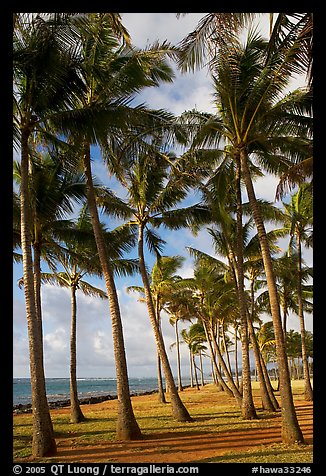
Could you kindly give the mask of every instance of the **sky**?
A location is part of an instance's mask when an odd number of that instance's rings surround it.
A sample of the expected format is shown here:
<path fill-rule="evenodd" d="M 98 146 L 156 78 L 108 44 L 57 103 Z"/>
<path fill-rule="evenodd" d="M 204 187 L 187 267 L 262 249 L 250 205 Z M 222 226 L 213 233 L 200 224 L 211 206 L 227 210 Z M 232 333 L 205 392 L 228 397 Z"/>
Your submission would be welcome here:
<path fill-rule="evenodd" d="M 107 301 L 88 297 L 77 291 L 77 374 L 79 378 L 96 377 L 115 377 L 115 367 L 113 351 L 110 314 Z M 129 377 L 156 377 L 156 351 L 153 333 L 145 305 L 137 300 L 137 294 L 127 294 L 126 287 L 132 285 L 141 285 L 140 278 L 136 276 L 116 280 L 121 311 Z M 42 298 L 44 349 L 44 361 L 46 377 L 69 377 L 70 295 L 70 290 L 46 284 L 42 286 Z M 203 70 L 181 75 L 177 70 L 173 84 L 163 84 L 158 88 L 148 88 L 138 99 L 152 108 L 163 108 L 176 114 L 192 108 L 207 112 L 215 112 L 212 100 L 210 82 L 207 71 Z M 170 42 L 176 44 L 194 29 L 205 13 L 191 13 L 177 19 L 175 13 L 122 13 L 122 22 L 130 33 L 133 44 L 141 48 L 153 43 L 157 40 Z M 21 265 L 14 265 L 13 344 L 13 377 L 29 377 L 29 361 L 27 327 L 23 291 L 18 288 L 17 281 L 22 275 Z M 192 277 L 192 261 L 189 257 L 185 247 L 190 246 L 214 255 L 210 238 L 205 230 L 201 230 L 195 238 L 188 229 L 175 232 L 161 232 L 167 243 L 163 253 L 169 255 L 183 255 L 186 259 L 178 274 L 184 277 Z M 162 329 L 172 370 L 176 374 L 176 351 L 168 349 L 175 340 L 174 329 L 169 323 L 168 317 L 162 313 Z M 268 176 L 256 182 L 255 189 L 257 197 L 273 201 L 278 180 L 274 177 Z M 106 180 L 106 170 L 95 148 L 92 152 L 93 174 L 109 185 L 119 194 L 122 190 L 114 182 Z M 181 354 L 183 374 L 188 377 L 188 353 L 185 345 L 181 345 Z M 299 331 L 298 317 L 290 315 L 287 327 Z M 88 278 L 90 283 L 105 290 L 104 280 Z M 259 24 L 264 35 L 268 30 L 268 22 L 260 17 Z M 312 316 L 306 315 L 306 329 L 312 331 Z M 305 256 L 307 264 L 312 264 L 312 254 L 310 250 Z M 149 266 L 153 265 L 154 259 L 147 252 L 146 257 Z M 209 359 L 205 359 L 207 375 L 210 368 Z M 187 323 L 180 323 L 180 329 L 189 327 Z M 286 249 L 288 243 L 284 240 L 281 244 Z"/>

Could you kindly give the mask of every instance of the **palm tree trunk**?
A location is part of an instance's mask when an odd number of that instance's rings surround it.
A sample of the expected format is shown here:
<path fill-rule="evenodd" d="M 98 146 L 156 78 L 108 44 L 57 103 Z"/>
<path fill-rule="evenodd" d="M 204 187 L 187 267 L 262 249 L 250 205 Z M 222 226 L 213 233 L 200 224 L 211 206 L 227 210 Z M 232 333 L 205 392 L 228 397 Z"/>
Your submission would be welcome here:
<path fill-rule="evenodd" d="M 235 363 L 235 370 L 236 384 L 238 388 L 240 388 L 239 375 L 238 356 L 238 343 L 237 332 L 237 328 L 236 326 L 234 327 L 235 333 L 235 351 L 234 349 L 235 357 L 234 355 Z"/>
<path fill-rule="evenodd" d="M 201 390 L 200 389 L 198 381 L 197 368 L 195 361 L 195 356 L 194 354 L 190 354 L 192 355 L 192 359 L 194 371 L 194 373 L 196 385 L 197 390 Z"/>
<path fill-rule="evenodd" d="M 260 392 L 262 401 L 262 405 L 265 410 L 276 411 L 279 407 L 276 399 L 272 391 L 272 396 L 268 390 L 267 384 L 263 370 L 262 363 L 261 355 L 259 347 L 254 329 L 253 322 L 253 318 L 255 310 L 254 282 L 254 281 L 252 278 L 250 285 L 251 297 L 251 312 L 248 311 L 248 327 L 251 344 L 253 349 L 260 388 Z M 267 377 L 269 381 L 269 378 L 267 373 Z"/>
<path fill-rule="evenodd" d="M 161 361 L 160 356 L 158 350 L 157 352 L 157 364 L 158 384 L 158 399 L 160 403 L 167 403 L 165 397 L 163 385 L 162 374 Z M 159 297 L 157 295 L 156 304 L 156 319 L 161 333 L 160 311 Z"/>
<path fill-rule="evenodd" d="M 242 206 L 241 189 L 241 170 L 240 157 L 237 155 L 236 166 L 236 227 L 237 233 L 236 240 L 237 244 L 236 255 L 237 285 L 236 287 L 238 295 L 240 315 L 241 334 L 242 354 L 242 406 L 241 411 L 243 419 L 256 419 L 257 415 L 255 410 L 252 393 L 249 352 L 249 341 L 248 332 L 247 313 L 246 298 L 244 290 L 243 250 Z"/>
<path fill-rule="evenodd" d="M 158 385 L 158 401 L 161 403 L 167 403 L 165 396 L 163 382 L 162 373 L 162 369 L 160 356 L 158 350 L 157 352 L 157 365 Z"/>
<path fill-rule="evenodd" d="M 203 365 L 202 353 L 203 352 L 199 351 L 200 363 L 201 380 L 201 385 L 204 386 L 205 384 L 204 380 Z"/>
<path fill-rule="evenodd" d="M 75 285 L 71 285 L 71 324 L 70 347 L 70 419 L 71 423 L 78 423 L 86 420 L 80 407 L 78 398 L 77 381 L 77 369 L 76 346 L 76 320 L 77 312 L 76 293 L 76 289 Z"/>
<path fill-rule="evenodd" d="M 176 317 L 175 324 L 175 334 L 176 338 L 177 358 L 177 364 L 178 384 L 178 390 L 179 392 L 183 391 L 182 381 L 181 376 L 181 368 L 180 349 L 180 345 L 178 329 L 178 320 Z"/>
<path fill-rule="evenodd" d="M 284 341 L 285 348 L 286 350 L 286 346 L 287 330 L 287 307 L 284 303 L 283 310 L 283 323 Z"/>
<path fill-rule="evenodd" d="M 145 264 L 144 255 L 144 223 L 139 224 L 138 247 L 138 254 L 141 273 L 149 316 L 153 330 L 156 343 L 160 356 L 166 380 L 169 390 L 172 408 L 172 416 L 178 421 L 193 421 L 186 408 L 181 400 L 176 387 L 168 359 L 163 339 L 155 317 L 155 310 L 152 298 L 150 286 Z"/>
<path fill-rule="evenodd" d="M 303 372 L 305 387 L 304 395 L 306 400 L 311 401 L 313 400 L 313 392 L 310 379 L 305 338 L 305 326 L 303 306 L 302 291 L 302 277 L 301 279 L 302 271 L 302 256 L 300 235 L 298 233 L 297 236 L 298 262 L 298 313 L 300 325 L 301 341 Z"/>
<path fill-rule="evenodd" d="M 229 352 L 227 348 L 225 332 L 224 324 L 223 322 L 221 326 L 222 334 L 222 338 L 223 346 L 225 350 L 225 352 L 227 364 L 230 374 L 232 373 L 232 370 L 230 360 Z"/>
<path fill-rule="evenodd" d="M 192 355 L 190 347 L 188 345 L 189 355 L 189 361 L 190 377 L 190 387 L 193 388 L 194 386 L 193 370 L 193 366 Z"/>
<path fill-rule="evenodd" d="M 83 163 L 86 180 L 87 189 L 88 203 L 96 243 L 107 291 L 112 325 L 112 332 L 115 362 L 116 366 L 118 409 L 116 433 L 117 439 L 126 440 L 141 439 L 141 432 L 133 412 L 130 395 L 127 367 L 122 324 L 117 293 L 113 276 L 113 272 L 108 258 L 99 219 L 92 179 L 90 157 L 90 146 L 86 144 L 83 156 Z"/>
<path fill-rule="evenodd" d="M 41 245 L 37 240 L 33 245 L 34 261 L 33 265 L 34 283 L 35 305 L 38 323 L 39 325 L 39 330 L 41 337 L 43 343 L 42 315 L 41 300 Z"/>
<path fill-rule="evenodd" d="M 42 351 L 42 362 L 44 362 L 43 339 L 42 313 L 41 298 L 41 244 L 38 240 L 37 231 L 35 233 L 35 243 L 33 244 L 34 260 L 33 266 L 34 282 L 35 307 L 36 311 L 38 331 L 42 345 L 41 349 Z M 53 425 L 50 417 L 50 423 L 53 432 Z M 35 222 L 37 219 L 35 216 L 34 218 Z"/>
<path fill-rule="evenodd" d="M 297 442 L 303 443 L 303 436 L 298 421 L 294 405 L 287 359 L 284 342 L 284 337 L 281 319 L 279 302 L 270 251 L 265 228 L 256 198 L 248 165 L 248 160 L 246 151 L 242 148 L 240 151 L 240 156 L 242 176 L 245 183 L 250 204 L 253 214 L 257 230 L 264 266 L 269 294 L 270 306 L 274 328 L 276 344 L 276 350 L 280 376 L 280 391 L 282 403 L 282 440 L 284 444 L 291 444 Z"/>
<path fill-rule="evenodd" d="M 53 433 L 53 428 L 46 395 L 43 355 L 43 345 L 41 327 L 41 322 L 39 322 L 35 299 L 34 286 L 33 267 L 30 232 L 29 194 L 28 187 L 28 167 L 29 163 L 28 148 L 29 130 L 23 129 L 21 140 L 21 190 L 20 194 L 21 210 L 21 244 L 23 259 L 23 275 L 25 303 L 27 322 L 29 345 L 31 390 L 32 396 L 33 422 L 32 455 L 36 457 L 42 457 L 56 454 L 56 445 Z"/>
<path fill-rule="evenodd" d="M 233 395 L 237 401 L 241 409 L 242 403 L 242 396 L 235 384 L 232 376 L 229 372 L 224 360 L 222 354 L 218 345 L 216 341 L 212 327 L 209 324 L 208 330 L 210 334 L 210 338 L 211 340 L 219 362 L 227 380 Z"/>

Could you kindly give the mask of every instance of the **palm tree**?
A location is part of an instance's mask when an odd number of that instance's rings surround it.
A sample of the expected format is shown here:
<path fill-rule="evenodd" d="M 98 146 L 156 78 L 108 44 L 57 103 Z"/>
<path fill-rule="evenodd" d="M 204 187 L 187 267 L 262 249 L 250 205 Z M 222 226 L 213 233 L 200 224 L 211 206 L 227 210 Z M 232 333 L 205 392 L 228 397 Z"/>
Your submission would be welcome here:
<path fill-rule="evenodd" d="M 195 67 L 201 62 L 206 51 L 212 52 L 212 70 L 217 71 L 215 81 L 217 92 L 217 102 L 220 106 L 224 123 L 227 127 L 223 134 L 234 148 L 234 155 L 240 159 L 242 177 L 245 182 L 250 203 L 252 208 L 262 250 L 263 260 L 267 278 L 277 345 L 277 351 L 280 373 L 282 404 L 282 437 L 285 444 L 303 440 L 302 433 L 299 427 L 293 403 L 277 294 L 265 229 L 257 203 L 249 167 L 249 157 L 253 153 L 271 167 L 275 158 L 281 153 L 282 161 L 287 157 L 296 157 L 296 163 L 308 158 L 309 142 L 311 123 L 308 117 L 311 111 L 310 92 L 294 92 L 282 100 L 277 101 L 292 74 L 306 69 L 303 51 L 312 51 L 300 49 L 300 46 L 309 44 L 309 35 L 302 34 L 311 16 L 300 13 L 297 25 L 284 36 L 280 36 L 280 22 L 274 31 L 279 33 L 272 34 L 270 43 L 266 45 L 259 37 L 251 35 L 250 40 L 243 48 L 234 38 L 225 40 L 225 35 L 219 35 L 220 31 L 214 27 L 214 14 L 210 14 L 210 21 L 202 24 L 202 36 L 197 32 L 184 40 L 185 53 L 182 58 L 183 66 Z M 222 132 L 221 123 L 218 119 L 207 126 L 217 136 L 217 130 Z M 216 48 L 209 49 L 205 42 L 208 38 L 219 46 L 218 55 Z M 280 14 L 281 26 L 287 18 L 284 14 Z M 266 153 L 268 145 L 273 155 Z M 281 136 L 286 139 L 282 142 L 276 136 Z M 296 148 L 289 147 L 290 139 Z M 285 136 L 296 136 L 295 141 Z"/>
<path fill-rule="evenodd" d="M 172 71 L 163 60 L 166 54 L 171 54 L 171 49 L 167 43 L 142 52 L 131 48 L 126 31 L 122 28 L 119 14 L 102 13 L 98 14 L 89 14 L 73 22 L 78 31 L 81 42 L 79 50 L 81 57 L 81 66 L 80 75 L 84 88 L 84 94 L 79 96 L 79 107 L 71 111 L 70 115 L 63 116 L 56 123 L 60 131 L 65 135 L 69 135 L 75 146 L 79 144 L 87 186 L 87 199 L 97 247 L 109 300 L 117 378 L 118 408 L 117 439 L 140 439 L 141 433 L 133 413 L 129 392 L 128 377 L 119 304 L 114 280 L 112 267 L 108 258 L 101 230 L 92 179 L 90 145 L 95 144 L 99 145 L 105 157 L 114 157 L 116 147 L 124 135 L 130 134 L 131 128 L 140 131 L 141 118 L 146 117 L 146 132 L 149 120 L 155 123 L 158 117 L 158 122 L 164 114 L 156 114 L 152 111 L 148 112 L 141 106 L 132 108 L 129 104 L 134 95 L 144 87 L 158 85 L 160 80 L 171 81 Z M 111 200 L 111 207 L 118 203 Z M 121 37 L 125 42 L 121 44 Z"/>
<path fill-rule="evenodd" d="M 310 122 L 308 116 L 310 112 L 310 94 L 305 91 L 296 91 L 278 101 L 277 100 L 287 83 L 292 69 L 277 52 L 266 61 L 266 43 L 260 38 L 251 34 L 244 48 L 239 42 L 233 42 L 232 46 L 225 45 L 221 50 L 222 54 L 219 56 L 215 81 L 216 95 L 217 102 L 221 105 L 222 115 L 214 120 L 208 121 L 202 132 L 208 138 L 208 131 L 214 131 L 216 140 L 224 136 L 232 146 L 233 155 L 240 160 L 241 174 L 245 184 L 250 204 L 257 229 L 268 286 L 277 346 L 278 363 L 280 372 L 281 392 L 284 409 L 282 413 L 284 442 L 303 441 L 302 433 L 298 424 L 293 402 L 283 336 L 278 298 L 270 251 L 265 228 L 253 185 L 250 161 L 253 157 L 264 167 L 280 170 L 282 164 L 289 163 L 289 157 L 305 157 L 305 148 L 310 132 Z"/>
<path fill-rule="evenodd" d="M 290 234 L 291 240 L 296 239 L 296 246 L 298 259 L 297 264 L 297 291 L 298 309 L 302 346 L 302 356 L 304 373 L 305 387 L 305 400 L 313 400 L 313 392 L 310 379 L 308 361 L 305 343 L 305 330 L 304 311 L 302 289 L 303 274 L 302 263 L 302 243 L 305 242 L 309 247 L 312 242 L 312 223 L 313 219 L 312 198 L 308 183 L 300 186 L 296 194 L 293 195 L 289 204 L 283 203 L 285 209 L 285 213 L 287 217 L 287 222 Z"/>
<path fill-rule="evenodd" d="M 16 149 L 21 151 L 21 186 L 20 190 L 21 228 L 21 243 L 23 264 L 25 301 L 29 341 L 30 371 L 32 395 L 33 421 L 33 435 L 32 452 L 33 456 L 44 456 L 56 453 L 56 445 L 46 395 L 43 359 L 42 336 L 42 324 L 38 317 L 37 306 L 35 300 L 33 267 L 30 232 L 31 228 L 31 219 L 29 205 L 30 201 L 28 184 L 29 178 L 29 148 L 34 130 L 41 129 L 49 116 L 69 107 L 73 104 L 74 97 L 71 93 L 80 83 L 78 76 L 75 72 L 75 62 L 72 56 L 73 50 L 69 49 L 69 35 L 64 42 L 60 40 L 60 32 L 65 29 L 66 19 L 59 14 L 49 14 L 47 19 L 35 14 L 17 14 L 14 29 L 14 46 L 13 53 L 14 75 L 14 142 Z"/>
<path fill-rule="evenodd" d="M 250 26 L 252 21 L 259 13 L 209 13 L 200 20 L 195 30 L 188 34 L 179 44 L 179 66 L 182 71 L 194 70 L 208 64 L 210 68 L 214 69 L 219 53 L 219 48 L 232 40 L 246 26 Z M 306 73 L 308 84 L 312 85 L 313 73 L 312 67 L 313 59 L 312 51 L 313 41 L 313 17 L 311 12 L 307 13 L 279 13 L 275 19 L 273 12 L 269 14 L 270 29 L 269 52 L 278 49 L 283 52 L 284 56 L 291 50 L 288 60 L 293 63 L 293 72 L 298 73 Z M 187 13 L 180 13 L 176 16 L 185 15 Z"/>
<path fill-rule="evenodd" d="M 229 313 L 234 315 L 238 313 L 238 303 L 236 299 L 236 292 L 233 282 L 225 282 L 225 272 L 226 266 L 223 262 L 216 260 L 212 263 L 208 255 L 196 256 L 197 250 L 190 249 L 191 252 L 195 254 L 196 260 L 194 274 L 194 278 L 188 278 L 183 280 L 183 285 L 193 290 L 193 299 L 195 303 L 195 316 L 202 322 L 215 371 L 218 377 L 218 382 L 224 390 L 235 397 L 240 407 L 242 404 L 242 396 L 234 382 L 232 374 L 222 356 L 222 350 L 219 344 L 216 340 L 216 329 L 219 330 L 219 319 L 223 316 Z M 215 353 L 228 382 L 228 386 L 224 381 L 215 360 Z"/>
<path fill-rule="evenodd" d="M 199 369 L 201 373 L 201 380 L 203 387 L 204 385 L 202 357 L 203 353 L 208 349 L 204 344 L 206 341 L 206 337 L 204 328 L 202 323 L 199 321 L 192 324 L 189 329 L 189 335 L 192 340 L 192 345 L 193 361 L 195 373 L 196 376 L 196 369 L 195 356 L 198 355 L 200 359 L 200 367 Z M 197 387 L 198 389 L 198 384 Z"/>
<path fill-rule="evenodd" d="M 262 357 L 267 365 L 271 361 L 275 363 L 276 353 L 276 346 L 275 335 L 272 321 L 267 321 L 261 325 L 257 333 L 257 339 L 260 349 Z M 274 369 L 275 371 L 275 366 Z"/>
<path fill-rule="evenodd" d="M 63 218 L 72 213 L 74 205 L 84 200 L 86 191 L 84 175 L 78 171 L 69 171 L 63 167 L 62 156 L 43 154 L 39 154 L 30 158 L 30 167 L 32 172 L 29 182 L 30 204 L 30 214 L 32 218 L 31 229 L 31 240 L 33 251 L 33 266 L 36 309 L 40 323 L 42 319 L 41 310 L 40 278 L 41 270 L 41 257 L 47 260 L 51 260 L 51 253 L 60 246 L 56 241 L 69 232 L 70 221 Z M 21 168 L 19 162 L 14 162 L 14 178 L 17 185 L 21 185 Z"/>
<path fill-rule="evenodd" d="M 59 260 L 60 264 L 64 267 L 65 271 L 52 273 L 42 273 L 41 280 L 46 283 L 56 284 L 62 287 L 66 287 L 70 288 L 71 296 L 71 322 L 70 345 L 70 421 L 73 423 L 78 423 L 86 420 L 79 405 L 77 387 L 77 374 L 76 339 L 77 313 L 77 304 L 76 293 L 79 288 L 83 293 L 90 296 L 106 299 L 107 297 L 106 293 L 102 290 L 93 286 L 82 278 L 85 273 L 82 269 L 79 269 L 78 265 L 68 263 L 71 261 L 68 256 L 67 257 L 63 257 Z"/>
<path fill-rule="evenodd" d="M 181 278 L 174 274 L 184 259 L 182 256 L 160 256 L 154 264 L 151 272 L 150 281 L 151 291 L 155 307 L 156 317 L 159 328 L 161 332 L 161 318 L 160 314 L 166 303 L 174 287 L 174 284 Z M 159 391 L 159 401 L 162 403 L 166 403 L 165 397 L 163 389 L 163 384 L 161 372 L 161 360 L 159 352 L 157 352 L 158 387 Z M 126 291 L 134 291 L 139 292 L 142 296 L 140 300 L 141 301 L 146 303 L 146 300 L 144 287 L 136 286 L 129 286 Z M 178 361 L 178 377 L 179 373 L 179 358 Z M 179 379 L 179 392 L 180 390 L 180 377 Z"/>
<path fill-rule="evenodd" d="M 71 305 L 72 315 L 71 319 L 70 358 L 70 389 L 71 411 L 71 422 L 77 423 L 85 419 L 79 405 L 77 390 L 76 367 L 76 322 L 77 308 L 76 293 L 78 289 L 86 295 L 107 299 L 106 293 L 102 290 L 93 286 L 82 278 L 87 274 L 102 277 L 102 272 L 99 261 L 89 216 L 84 206 L 73 230 L 73 239 L 67 240 L 67 252 L 57 255 L 57 260 L 65 270 L 60 272 L 55 270 L 51 273 L 42 273 L 42 282 L 49 282 L 64 287 L 69 287 L 71 291 Z M 106 231 L 102 226 L 105 240 L 114 271 L 120 274 L 131 274 L 137 270 L 137 264 L 132 260 L 126 260 L 120 258 L 122 251 L 128 251 L 134 244 L 135 237 L 131 235 L 129 229 L 120 227 L 112 232 Z"/>
<path fill-rule="evenodd" d="M 73 173 L 63 169 L 62 160 L 48 156 L 32 157 L 31 164 L 33 172 L 29 185 L 31 198 L 30 203 L 31 216 L 33 217 L 31 229 L 31 236 L 34 255 L 34 285 L 36 308 L 39 321 L 42 322 L 41 301 L 41 257 L 52 266 L 55 255 L 61 252 L 61 247 L 58 241 L 64 237 L 71 236 L 71 222 L 62 218 L 72 212 L 73 204 L 83 199 L 85 195 L 84 175 L 78 172 Z M 72 417 L 74 421 L 83 418 L 77 402 L 71 397 L 72 406 L 75 410 Z M 19 185 L 21 179 L 20 164 L 15 161 L 14 166 L 16 181 Z M 72 293 L 72 305 L 75 306 L 75 297 Z M 71 359 L 75 353 L 71 351 Z"/>
<path fill-rule="evenodd" d="M 202 344 L 206 339 L 205 332 L 201 323 L 194 323 L 189 327 L 188 332 L 186 329 L 182 329 L 180 334 L 181 334 L 182 339 L 181 343 L 186 343 L 188 347 L 189 353 L 190 371 L 190 375 L 191 387 L 193 387 L 193 376 L 195 377 L 196 387 L 198 391 L 200 389 L 198 381 L 197 368 L 195 361 L 195 355 L 198 355 L 207 348 Z"/>
<path fill-rule="evenodd" d="M 194 318 L 192 302 L 192 292 L 187 289 L 184 289 L 184 280 L 181 278 L 176 281 L 166 301 L 164 309 L 170 317 L 169 321 L 171 325 L 173 325 L 175 329 L 176 342 L 169 347 L 172 348 L 175 344 L 177 355 L 177 367 L 178 389 L 179 391 L 183 391 L 181 372 L 180 343 L 178 325 L 179 321 L 190 321 Z M 191 377 L 191 383 L 192 381 L 192 375 Z"/>
<path fill-rule="evenodd" d="M 155 302 L 157 318 L 160 327 L 161 329 L 161 319 L 160 312 L 164 307 L 173 289 L 176 282 L 182 278 L 174 274 L 181 265 L 184 260 L 184 258 L 180 256 L 160 256 L 153 266 L 151 276 L 151 284 L 154 302 Z M 177 350 L 178 362 L 178 387 L 179 391 L 182 390 L 180 371 L 180 358 L 179 353 Z M 161 359 L 158 351 L 158 357 L 159 369 L 161 365 Z M 176 328 L 176 335 L 177 333 L 177 326 Z"/>
<path fill-rule="evenodd" d="M 139 154 L 128 170 L 126 168 L 116 176 L 128 192 L 128 211 L 132 218 L 129 223 L 138 227 L 138 245 L 137 245 L 141 276 L 143 284 L 148 312 L 162 364 L 171 399 L 173 417 L 179 421 L 191 421 L 191 417 L 181 400 L 177 391 L 161 332 L 158 325 L 150 282 L 146 267 L 144 252 L 144 241 L 146 240 L 148 246 L 159 254 L 163 242 L 150 227 L 164 223 L 165 213 L 171 213 L 171 208 L 187 195 L 182 178 L 169 175 L 169 160 L 157 149 L 155 155 L 153 149 L 151 154 L 147 153 Z"/>

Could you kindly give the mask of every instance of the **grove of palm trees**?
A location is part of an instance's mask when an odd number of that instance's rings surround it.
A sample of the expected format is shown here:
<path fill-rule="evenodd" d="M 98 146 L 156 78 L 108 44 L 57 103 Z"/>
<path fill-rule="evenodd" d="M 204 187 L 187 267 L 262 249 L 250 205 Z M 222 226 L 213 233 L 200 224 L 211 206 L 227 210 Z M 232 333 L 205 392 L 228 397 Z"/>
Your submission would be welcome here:
<path fill-rule="evenodd" d="M 162 411 L 170 431 L 208 435 L 204 417 L 221 405 L 229 408 L 240 426 L 248 423 L 257 429 L 268 417 L 279 422 L 279 443 L 291 448 L 308 445 L 298 397 L 310 406 L 313 400 L 313 333 L 306 328 L 313 315 L 313 270 L 309 260 L 313 231 L 312 130 L 312 14 L 207 13 L 179 44 L 158 41 L 143 48 L 136 47 L 120 13 L 16 13 L 13 20 L 14 172 L 13 218 L 14 262 L 20 273 L 19 286 L 24 297 L 25 326 L 27 330 L 32 412 L 24 436 L 18 414 L 14 419 L 14 443 L 27 438 L 28 452 L 15 456 L 17 461 L 67 460 L 60 440 L 65 433 L 80 436 L 94 420 L 93 433 L 102 432 L 101 445 L 139 444 L 161 436 L 145 424 Z M 113 340 L 107 344 L 112 350 L 117 399 L 100 417 L 78 399 L 78 355 L 87 345 L 78 333 L 80 295 L 101 301 Z M 66 344 L 70 355 L 69 366 L 61 372 L 70 376 L 70 405 L 65 428 L 50 408 L 46 385 L 44 320 L 49 315 L 43 304 L 43 288 L 50 285 L 69 291 L 71 311 L 65 318 L 71 329 Z M 131 350 L 126 343 L 124 293 L 117 284 L 122 276 L 127 281 L 126 294 L 141 307 L 154 343 L 158 397 L 141 408 L 133 396 L 130 385 Z M 177 114 L 141 101 L 143 93 L 174 85 L 175 73 L 196 75 L 205 67 L 213 109 L 206 111 L 195 108 Z M 277 178 L 274 202 L 265 199 L 256 183 L 268 175 Z M 194 247 L 192 238 L 201 234 L 212 251 Z M 174 342 L 169 346 L 161 321 L 173 326 Z M 259 29 L 260 22 L 269 21 L 269 36 L 263 36 Z M 302 78 L 303 87 L 291 88 L 293 76 Z M 171 451 L 166 451 L 166 462 L 178 462 Z M 99 160 L 104 165 L 105 175 L 97 175 Z M 175 253 L 180 235 L 185 246 Z M 144 337 L 136 332 L 133 340 L 140 343 Z M 290 315 L 297 324 L 295 330 L 289 326 Z M 180 19 L 189 14 L 174 14 Z"/>

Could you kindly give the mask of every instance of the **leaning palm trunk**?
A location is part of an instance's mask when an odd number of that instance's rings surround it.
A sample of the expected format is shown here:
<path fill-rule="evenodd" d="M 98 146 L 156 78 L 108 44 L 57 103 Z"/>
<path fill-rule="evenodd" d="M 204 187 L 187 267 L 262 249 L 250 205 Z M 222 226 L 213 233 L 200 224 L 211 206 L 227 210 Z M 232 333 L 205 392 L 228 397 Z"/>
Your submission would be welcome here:
<path fill-rule="evenodd" d="M 21 203 L 21 244 L 23 259 L 23 275 L 25 302 L 27 321 L 29 345 L 31 390 L 32 396 L 33 422 L 32 455 L 36 457 L 42 457 L 56 454 L 56 445 L 53 433 L 53 428 L 48 405 L 46 394 L 45 380 L 43 358 L 42 324 L 39 319 L 35 300 L 34 285 L 33 268 L 30 233 L 29 199 L 28 184 L 28 146 L 29 130 L 22 130 L 21 147 L 21 193 L 20 197 Z"/>
<path fill-rule="evenodd" d="M 112 332 L 116 369 L 118 408 L 116 435 L 117 439 L 126 440 L 141 439 L 141 432 L 134 415 L 131 403 L 128 378 L 126 358 L 124 344 L 123 331 L 120 313 L 118 298 L 112 271 L 107 254 L 99 219 L 92 179 L 90 159 L 90 146 L 86 144 L 83 156 L 83 163 L 87 188 L 88 204 L 96 243 L 107 291 L 112 325 Z"/>
<path fill-rule="evenodd" d="M 276 344 L 277 361 L 279 369 L 280 391 L 282 403 L 282 441 L 286 444 L 291 444 L 297 442 L 303 442 L 303 436 L 298 421 L 294 405 L 287 359 L 284 342 L 284 337 L 281 319 L 279 302 L 269 246 L 264 225 L 256 198 L 248 165 L 248 159 L 246 150 L 243 147 L 240 151 L 241 171 L 246 187 L 257 230 L 263 261 L 267 282 L 271 312 L 274 328 Z"/>
<path fill-rule="evenodd" d="M 274 395 L 267 370 L 264 372 L 265 364 L 261 354 L 254 329 L 253 323 L 254 309 L 255 305 L 254 298 L 254 280 L 251 280 L 250 289 L 251 287 L 251 313 L 247 312 L 248 326 L 249 333 L 251 344 L 253 349 L 256 366 L 260 387 L 260 391 L 262 402 L 263 407 L 265 410 L 276 411 L 279 407 L 277 400 Z"/>
<path fill-rule="evenodd" d="M 250 339 L 254 354 L 259 383 L 260 393 L 262 401 L 262 405 L 265 410 L 276 411 L 279 407 L 276 399 L 272 391 L 272 395 L 268 390 L 263 370 L 262 363 L 260 356 L 260 352 L 251 318 L 248 314 L 248 327 Z M 269 379 L 268 374 L 267 377 Z"/>
<path fill-rule="evenodd" d="M 176 387 L 168 359 L 162 335 L 157 322 L 155 314 L 155 310 L 151 293 L 150 285 L 146 269 L 144 257 L 144 228 L 142 224 L 139 224 L 138 247 L 138 254 L 141 274 L 144 287 L 146 302 L 151 323 L 154 333 L 156 343 L 160 356 L 170 396 L 172 408 L 172 416 L 178 421 L 193 421 L 186 408 L 181 400 Z"/>
<path fill-rule="evenodd" d="M 71 309 L 72 313 L 71 320 L 70 350 L 70 414 L 70 421 L 73 423 L 78 423 L 86 420 L 80 407 L 78 398 L 77 379 L 77 369 L 76 346 L 76 319 L 77 313 L 76 292 L 76 288 L 73 284 L 71 287 Z"/>
<path fill-rule="evenodd" d="M 235 384 L 231 373 L 230 373 L 224 360 L 219 346 L 216 341 L 216 339 L 211 325 L 210 322 L 208 326 L 209 336 L 211 341 L 219 362 L 228 382 L 230 388 L 232 393 L 236 400 L 239 405 L 240 409 L 242 406 L 242 396 Z"/>
<path fill-rule="evenodd" d="M 252 395 L 249 353 L 249 339 L 248 334 L 247 311 L 244 287 L 243 254 L 243 243 L 242 220 L 241 178 L 241 172 L 240 157 L 237 156 L 236 165 L 236 194 L 237 198 L 236 211 L 237 247 L 236 253 L 237 255 L 236 263 L 237 279 L 237 283 L 236 288 L 238 296 L 240 315 L 241 334 L 242 354 L 242 402 L 241 411 L 243 419 L 253 419 L 257 418 Z"/>
<path fill-rule="evenodd" d="M 309 371 L 307 354 L 305 338 L 305 327 L 303 306 L 301 277 L 302 273 L 302 261 L 301 242 L 299 234 L 297 236 L 298 260 L 298 312 L 300 324 L 301 342 L 303 373 L 305 385 L 305 389 L 304 394 L 306 400 L 311 401 L 313 400 L 313 392 L 310 380 L 310 376 Z"/>
<path fill-rule="evenodd" d="M 216 381 L 217 388 L 227 392 L 230 396 L 234 396 L 233 392 L 231 390 L 226 383 L 225 383 L 217 364 L 214 351 L 213 346 L 209 332 L 208 327 L 208 325 L 204 319 L 201 319 L 205 333 L 206 338 L 209 348 L 211 356 L 212 367 L 215 372 L 211 372 L 216 376 L 217 383 Z M 214 337 L 213 338 L 215 341 Z"/>
<path fill-rule="evenodd" d="M 200 389 L 198 381 L 197 368 L 195 360 L 195 355 L 192 353 L 191 353 L 193 365 L 194 370 L 194 374 L 196 386 L 197 390 L 201 390 Z"/>
<path fill-rule="evenodd" d="M 258 377 L 260 384 L 260 392 L 262 400 L 263 408 L 267 410 L 275 411 L 280 408 L 277 400 L 274 394 L 273 390 L 263 357 L 260 350 L 253 324 L 253 319 L 255 312 L 255 305 L 254 282 L 253 278 L 250 285 L 251 299 L 251 313 L 248 309 L 248 326 L 251 344 L 253 349 Z"/>
<path fill-rule="evenodd" d="M 226 361 L 230 374 L 232 374 L 232 369 L 231 365 L 229 352 L 227 347 L 225 330 L 224 321 L 221 326 L 222 340 L 223 346 L 225 350 Z"/>

